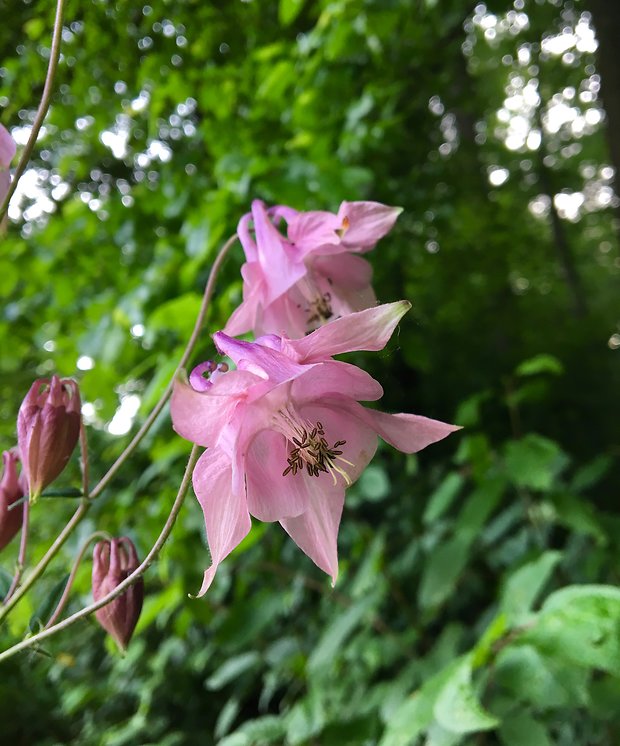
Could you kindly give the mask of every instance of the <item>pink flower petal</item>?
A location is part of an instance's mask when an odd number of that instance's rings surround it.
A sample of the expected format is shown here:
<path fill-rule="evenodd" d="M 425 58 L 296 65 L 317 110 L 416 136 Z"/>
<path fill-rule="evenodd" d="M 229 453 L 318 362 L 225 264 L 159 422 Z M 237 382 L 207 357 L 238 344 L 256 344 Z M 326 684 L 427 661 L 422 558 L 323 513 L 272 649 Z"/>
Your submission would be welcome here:
<path fill-rule="evenodd" d="M 269 380 L 274 385 L 293 379 L 308 370 L 308 366 L 298 364 L 285 355 L 271 348 L 258 344 L 235 339 L 222 332 L 217 332 L 212 336 L 218 350 L 232 359 L 239 368 Z"/>
<path fill-rule="evenodd" d="M 255 200 L 252 204 L 252 209 L 258 258 L 263 273 L 264 289 L 263 302 L 266 306 L 284 293 L 306 274 L 306 270 L 301 253 L 296 251 L 282 236 L 270 220 L 263 204 L 260 200 Z"/>
<path fill-rule="evenodd" d="M 287 459 L 289 451 L 285 437 L 280 433 L 270 430 L 262 430 L 253 440 L 246 455 L 247 493 L 248 507 L 250 514 L 262 521 L 271 522 L 298 515 L 307 509 L 309 498 L 304 475 L 298 474 L 294 476 L 290 473 L 283 477 L 283 472 L 288 466 Z"/>
<path fill-rule="evenodd" d="M 326 396 L 347 394 L 346 395 L 358 401 L 375 401 L 383 396 L 383 388 L 372 376 L 356 366 L 338 361 L 319 363 L 307 374 L 301 376 L 293 381 L 291 392 L 291 398 L 297 402 L 319 401 Z"/>
<path fill-rule="evenodd" d="M 234 370 L 219 377 L 207 392 L 197 392 L 185 381 L 179 378 L 175 383 L 171 400 L 171 415 L 175 431 L 184 438 L 202 446 L 215 446 L 223 427 L 229 422 L 238 403 L 245 399 L 249 388 L 261 382 L 261 379 L 245 371 Z"/>
<path fill-rule="evenodd" d="M 325 433 L 325 438 L 331 448 L 336 442 L 347 441 L 336 449 L 343 452 L 334 459 L 334 465 L 328 474 L 321 473 L 315 480 L 325 489 L 335 482 L 344 488 L 355 482 L 374 456 L 377 446 L 377 436 L 373 427 L 367 425 L 351 415 L 349 411 L 341 407 L 341 398 L 325 398 L 299 407 L 302 416 L 312 423 L 321 422 Z"/>
<path fill-rule="evenodd" d="M 314 484 L 310 484 L 309 488 L 311 492 L 308 510 L 299 516 L 284 519 L 279 522 L 299 547 L 318 567 L 332 577 L 332 585 L 335 584 L 338 574 L 337 536 L 344 503 L 344 488 L 340 485 L 330 488 L 326 488 L 315 480 Z"/>
<path fill-rule="evenodd" d="M 342 226 L 342 220 L 332 213 L 323 211 L 310 211 L 299 213 L 289 221 L 288 234 L 289 240 L 306 253 L 326 244 L 332 248 L 340 243 L 340 237 L 337 232 Z"/>
<path fill-rule="evenodd" d="M 0 124 L 0 171 L 8 170 L 16 152 L 16 144 L 12 137 L 4 126 Z"/>
<path fill-rule="evenodd" d="M 356 255 L 347 253 L 328 256 L 319 256 L 313 259 L 312 267 L 317 279 L 317 283 L 324 296 L 329 297 L 331 308 L 335 318 L 359 311 L 374 307 L 376 303 L 376 297 L 371 285 L 372 273 L 372 267 L 367 261 Z M 295 335 L 299 338 L 304 335 Z"/>
<path fill-rule="evenodd" d="M 231 336 L 237 336 L 256 328 L 257 320 L 259 315 L 262 302 L 263 291 L 262 272 L 257 262 L 246 262 L 241 269 L 241 273 L 244 280 L 243 289 L 243 301 L 235 310 L 229 319 L 223 331 Z"/>
<path fill-rule="evenodd" d="M 390 338 L 401 317 L 408 311 L 412 304 L 404 300 L 393 303 L 385 304 L 349 315 L 335 320 L 323 326 L 301 339 L 287 340 L 287 348 L 301 362 L 307 363 L 326 359 L 335 355 L 351 351 L 362 350 L 374 351 L 383 349 Z"/>
<path fill-rule="evenodd" d="M 251 524 L 244 493 L 234 492 L 231 488 L 232 483 L 231 462 L 221 449 L 208 449 L 199 459 L 193 473 L 193 485 L 204 515 L 207 538 L 211 554 L 212 564 L 205 572 L 202 585 L 197 595 L 203 596 L 211 584 L 219 564 L 242 540 L 250 532 Z"/>
<path fill-rule="evenodd" d="M 381 438 L 400 451 L 407 453 L 415 453 L 461 429 L 461 427 L 449 424 L 422 416 L 404 413 L 390 414 L 365 408 L 352 400 L 343 397 L 342 406 L 368 426 L 374 429 Z"/>
<path fill-rule="evenodd" d="M 372 248 L 380 238 L 387 234 L 393 226 L 403 209 L 399 207 L 391 207 L 380 203 L 367 201 L 349 202 L 344 201 L 341 205 L 338 212 L 338 217 L 341 222 L 348 223 L 348 227 L 343 235 L 342 241 L 349 251 L 366 251 Z"/>

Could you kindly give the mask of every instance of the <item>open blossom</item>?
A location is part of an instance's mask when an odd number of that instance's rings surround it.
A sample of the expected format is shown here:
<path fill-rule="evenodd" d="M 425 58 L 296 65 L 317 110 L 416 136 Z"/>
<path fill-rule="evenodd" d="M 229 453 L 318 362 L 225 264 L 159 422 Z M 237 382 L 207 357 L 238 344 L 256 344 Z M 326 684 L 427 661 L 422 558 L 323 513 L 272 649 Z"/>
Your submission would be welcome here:
<path fill-rule="evenodd" d="M 14 450 L 3 451 L 2 457 L 3 461 L 3 471 L 0 480 L 0 551 L 13 539 L 22 525 L 23 511 L 21 506 L 10 507 L 27 493 L 27 485 L 24 476 L 17 473 L 17 464 L 19 459 Z"/>
<path fill-rule="evenodd" d="M 55 375 L 50 379 L 39 379 L 34 382 L 19 409 L 17 421 L 18 440 L 24 471 L 28 480 L 31 498 L 36 499 L 43 489 L 57 478 L 65 467 L 78 441 L 81 421 L 81 405 L 78 385 L 73 379 L 61 379 Z"/>
<path fill-rule="evenodd" d="M 378 435 L 399 450 L 412 454 L 459 428 L 414 414 L 387 414 L 361 406 L 358 401 L 376 401 L 384 392 L 379 383 L 357 366 L 334 360 L 331 356 L 353 350 L 382 350 L 410 303 L 402 301 L 351 314 L 334 321 L 297 340 L 268 334 L 252 343 L 236 340 L 219 331 L 213 336 L 218 349 L 236 363 L 235 371 L 205 363 L 193 372 L 189 382 L 176 381 L 171 410 L 174 428 L 181 436 L 209 449 L 198 460 L 193 475 L 194 489 L 203 510 L 213 564 L 206 570 L 199 596 L 209 588 L 219 563 L 233 550 L 251 529 L 250 515 L 262 521 L 278 521 L 296 543 L 335 582 L 338 573 L 337 538 L 346 489 L 357 479 L 375 453 Z"/>
<path fill-rule="evenodd" d="M 298 338 L 331 319 L 374 306 L 377 301 L 371 286 L 372 269 L 369 263 L 356 254 L 368 252 L 393 226 L 402 209 L 373 202 L 342 202 L 337 214 L 320 211 L 299 212 L 290 207 L 278 206 L 267 209 L 259 199 L 252 202 L 252 211 L 241 219 L 237 231 L 247 259 L 242 268 L 243 284 L 243 302 L 232 315 L 224 330 L 229 335 L 238 335 L 252 330 L 257 335 L 270 333 L 285 334 L 291 338 Z M 286 238 L 275 226 L 282 220 L 288 225 Z"/>

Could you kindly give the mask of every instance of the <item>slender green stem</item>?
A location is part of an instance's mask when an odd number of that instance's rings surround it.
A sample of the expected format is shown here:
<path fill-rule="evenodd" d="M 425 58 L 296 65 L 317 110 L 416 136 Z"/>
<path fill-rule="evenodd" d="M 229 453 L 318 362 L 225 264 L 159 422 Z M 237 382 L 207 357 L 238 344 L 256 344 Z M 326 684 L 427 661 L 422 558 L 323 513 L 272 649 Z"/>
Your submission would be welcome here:
<path fill-rule="evenodd" d="M 146 434 L 165 405 L 172 392 L 174 382 L 179 372 L 187 363 L 197 343 L 205 320 L 208 307 L 214 288 L 217 274 L 228 252 L 237 238 L 236 233 L 225 242 L 220 250 L 211 268 L 201 305 L 192 334 L 172 377 L 160 399 L 135 436 L 87 498 L 83 498 L 80 505 L 70 520 L 41 560 L 31 571 L 23 584 L 14 594 L 8 603 L 0 609 L 0 622 L 43 573 L 50 562 L 85 515 L 92 504 L 92 499 L 100 494 Z"/>
<path fill-rule="evenodd" d="M 55 76 L 57 71 L 62 37 L 62 30 L 64 7 L 64 0 L 57 0 L 49 63 L 42 96 L 32 128 L 26 145 L 23 151 L 8 191 L 0 208 L 0 219 L 1 221 L 8 208 L 9 203 L 16 189 L 18 182 L 25 170 L 35 145 L 41 127 L 49 109 Z"/>
<path fill-rule="evenodd" d="M 82 560 L 86 551 L 93 540 L 98 538 L 110 540 L 111 536 L 106 531 L 95 531 L 86 539 L 77 555 L 62 595 L 52 615 L 46 624 L 44 629 L 51 627 L 57 620 L 60 616 L 67 602 L 76 575 Z"/>
<path fill-rule="evenodd" d="M 23 504 L 23 514 L 21 530 L 20 544 L 16 570 L 10 587 L 4 599 L 4 605 L 8 602 L 19 586 L 26 559 L 27 544 L 29 535 L 29 522 L 30 504 L 27 498 Z"/>
<path fill-rule="evenodd" d="M 202 302 L 191 337 L 169 383 L 159 400 L 139 430 L 125 449 L 92 491 L 91 498 L 97 497 L 105 488 L 122 465 L 136 448 L 144 437 L 167 402 L 172 392 L 177 375 L 186 365 L 195 347 L 200 335 L 214 288 L 217 274 L 228 252 L 237 238 L 236 233 L 226 241 L 220 250 L 212 266 L 203 297 Z"/>
<path fill-rule="evenodd" d="M 0 662 L 9 658 L 23 650 L 36 645 L 46 639 L 69 627 L 79 620 L 86 617 L 109 603 L 119 596 L 124 592 L 143 575 L 156 558 L 171 532 L 188 490 L 193 469 L 198 458 L 200 448 L 194 444 L 189 458 L 180 487 L 166 522 L 157 540 L 142 563 L 123 581 L 112 591 L 102 598 L 54 625 L 18 643 L 0 654 Z"/>
<path fill-rule="evenodd" d="M 9 612 L 42 574 L 76 527 L 80 523 L 90 506 L 90 502 L 83 499 L 81 503 L 61 532 L 56 538 L 44 556 L 30 573 L 23 584 L 16 591 L 0 610 L 0 621 L 5 618 Z"/>
<path fill-rule="evenodd" d="M 83 421 L 81 421 L 80 428 L 80 461 L 82 477 L 82 493 L 85 498 L 89 499 L 89 471 L 88 448 L 87 432 Z"/>

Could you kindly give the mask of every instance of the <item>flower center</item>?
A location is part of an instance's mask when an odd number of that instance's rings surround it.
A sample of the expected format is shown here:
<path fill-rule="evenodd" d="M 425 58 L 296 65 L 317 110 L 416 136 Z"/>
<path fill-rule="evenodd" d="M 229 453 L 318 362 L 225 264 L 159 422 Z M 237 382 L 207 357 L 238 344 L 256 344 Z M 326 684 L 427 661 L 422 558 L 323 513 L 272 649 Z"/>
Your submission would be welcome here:
<path fill-rule="evenodd" d="M 303 308 L 307 316 L 306 324 L 308 329 L 311 331 L 319 327 L 333 317 L 333 312 L 331 304 L 331 292 L 322 293 L 314 273 L 309 267 L 307 274 L 297 282 L 297 287 L 306 303 Z M 297 307 L 302 308 L 301 303 Z M 331 284 L 329 277 L 327 281 Z"/>
<path fill-rule="evenodd" d="M 288 408 L 278 412 L 278 420 L 276 428 L 285 435 L 289 444 L 287 462 L 288 466 L 283 471 L 282 476 L 295 475 L 305 470 L 309 476 L 319 477 L 321 473 L 330 473 L 336 485 L 338 473 L 342 477 L 348 486 L 352 483 L 351 479 L 342 464 L 353 466 L 353 463 L 343 458 L 341 447 L 346 444 L 346 440 L 337 440 L 330 447 L 323 424 L 320 420 L 313 423 L 302 421 Z"/>

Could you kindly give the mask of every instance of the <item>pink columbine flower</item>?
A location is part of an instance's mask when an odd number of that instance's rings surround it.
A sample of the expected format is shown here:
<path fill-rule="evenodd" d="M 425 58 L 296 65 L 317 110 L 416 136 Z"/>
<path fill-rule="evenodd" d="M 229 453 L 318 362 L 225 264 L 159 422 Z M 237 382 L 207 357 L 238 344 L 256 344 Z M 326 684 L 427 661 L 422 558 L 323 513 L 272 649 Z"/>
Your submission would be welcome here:
<path fill-rule="evenodd" d="M 373 202 L 342 202 L 337 214 L 321 211 L 299 212 L 290 207 L 278 206 L 267 209 L 259 199 L 252 202 L 252 211 L 241 219 L 237 231 L 247 259 L 242 268 L 243 283 L 243 301 L 233 314 L 224 329 L 225 333 L 233 336 L 252 331 L 257 335 L 273 333 L 299 338 L 331 319 L 374 306 L 377 300 L 371 287 L 372 269 L 369 263 L 356 254 L 368 252 L 393 226 L 402 209 Z M 276 226 L 282 220 L 287 224 L 287 237 L 283 236 Z"/>
<path fill-rule="evenodd" d="M 92 587 L 93 598 L 97 601 L 111 592 L 139 566 L 139 562 L 135 546 L 127 536 L 117 539 L 99 541 L 93 550 Z M 112 636 L 123 650 L 127 648 L 141 612 L 144 594 L 144 581 L 140 577 L 134 584 L 112 601 L 95 612 L 96 617 L 101 626 Z"/>
<path fill-rule="evenodd" d="M 17 464 L 19 459 L 14 450 L 3 451 L 2 457 L 4 466 L 0 482 L 0 550 L 4 549 L 17 533 L 22 525 L 23 511 L 21 506 L 13 506 L 15 502 L 22 498 L 27 491 L 27 486 L 25 478 L 17 474 Z"/>
<path fill-rule="evenodd" d="M 204 364 L 194 371 L 189 382 L 176 381 L 171 407 L 174 429 L 185 438 L 209 449 L 197 461 L 192 482 L 204 515 L 212 565 L 206 570 L 199 595 L 205 594 L 221 561 L 233 550 L 251 529 L 250 515 L 262 521 L 279 521 L 294 541 L 335 582 L 338 570 L 337 537 L 346 488 L 358 478 L 375 453 L 378 435 L 402 452 L 413 453 L 447 436 L 458 427 L 412 414 L 388 414 L 361 406 L 358 402 L 378 400 L 384 392 L 380 384 L 359 367 L 332 359 L 333 355 L 356 350 L 380 350 L 385 346 L 402 315 L 411 307 L 406 300 L 354 313 L 328 323 L 300 340 L 268 335 L 253 343 L 236 340 L 219 331 L 213 336 L 217 347 L 237 364 L 235 370 L 218 369 L 212 364 Z"/>
<path fill-rule="evenodd" d="M 18 442 L 24 470 L 29 483 L 31 499 L 35 500 L 44 488 L 56 479 L 65 467 L 78 441 L 81 422 L 81 405 L 78 385 L 73 379 L 61 379 L 55 375 L 50 379 L 39 379 L 34 382 L 19 409 L 17 421 Z"/>
<path fill-rule="evenodd" d="M 0 205 L 4 200 L 9 188 L 11 179 L 10 174 L 10 165 L 16 153 L 16 144 L 11 136 L 4 126 L 0 124 Z"/>

